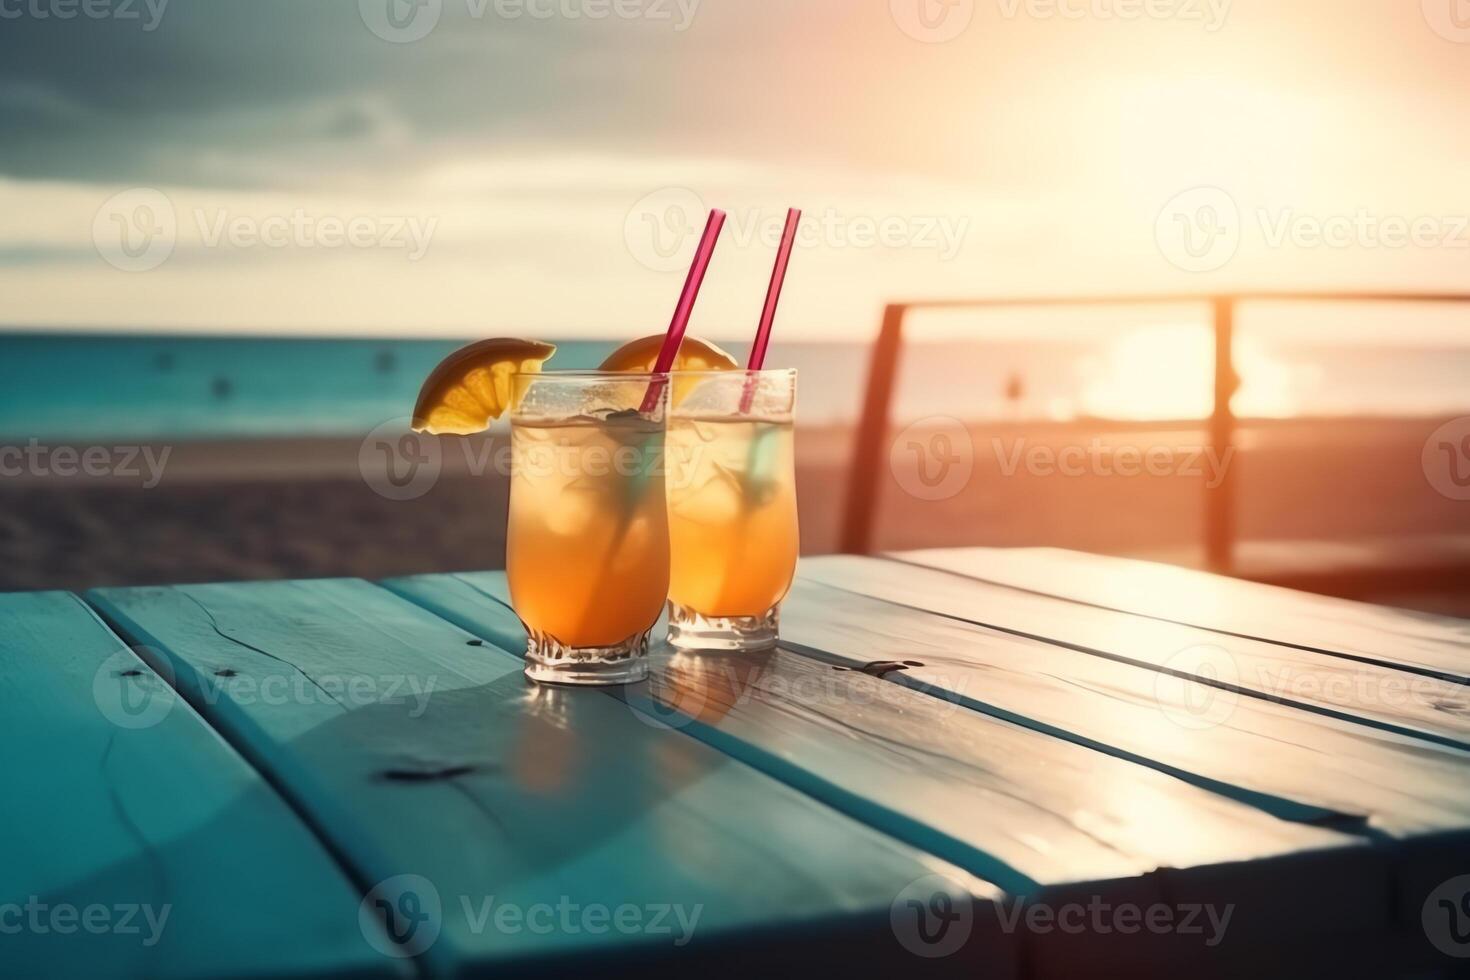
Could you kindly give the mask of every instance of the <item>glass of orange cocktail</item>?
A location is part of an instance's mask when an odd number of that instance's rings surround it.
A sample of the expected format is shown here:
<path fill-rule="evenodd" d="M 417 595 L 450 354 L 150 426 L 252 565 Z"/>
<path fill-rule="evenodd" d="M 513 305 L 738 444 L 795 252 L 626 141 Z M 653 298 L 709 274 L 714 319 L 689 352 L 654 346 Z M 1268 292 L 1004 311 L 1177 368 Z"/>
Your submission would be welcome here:
<path fill-rule="evenodd" d="M 683 649 L 754 650 L 775 646 L 780 604 L 792 584 L 799 550 L 793 431 L 797 372 L 789 370 L 729 371 L 675 373 L 666 436 L 670 555 L 668 640 Z"/>
<path fill-rule="evenodd" d="M 526 674 L 538 681 L 579 684 L 628 683 L 645 678 L 649 631 L 658 619 L 668 591 L 670 560 L 664 465 L 667 377 L 646 374 L 574 373 L 548 372 L 513 376 L 511 481 L 507 543 L 507 573 L 512 606 L 529 633 Z"/>

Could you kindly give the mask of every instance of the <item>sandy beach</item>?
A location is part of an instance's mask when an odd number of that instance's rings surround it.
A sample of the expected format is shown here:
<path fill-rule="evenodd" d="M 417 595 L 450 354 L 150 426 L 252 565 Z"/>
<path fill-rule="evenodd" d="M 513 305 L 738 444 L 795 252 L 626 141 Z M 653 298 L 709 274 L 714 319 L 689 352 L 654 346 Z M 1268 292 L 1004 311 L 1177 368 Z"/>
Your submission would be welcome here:
<path fill-rule="evenodd" d="M 874 543 L 881 550 L 976 544 L 1003 546 L 1046 545 L 1199 564 L 1203 489 L 1227 469 L 1238 484 L 1242 560 L 1280 564 L 1361 560 L 1361 554 L 1411 554 L 1427 540 L 1470 541 L 1470 505 L 1435 492 L 1420 460 L 1426 438 L 1443 419 L 1252 422 L 1242 425 L 1238 451 L 1229 461 L 1212 458 L 1199 425 L 996 423 L 962 425 L 932 421 L 892 433 L 890 465 L 876 475 L 882 487 Z M 32 465 L 0 480 L 0 590 L 296 577 L 357 576 L 372 578 L 434 571 L 503 568 L 506 486 L 501 436 L 445 440 L 432 479 L 403 489 L 386 482 L 379 442 L 392 436 L 361 438 L 187 441 L 136 448 L 128 472 L 119 446 L 108 447 L 115 472 L 99 475 L 60 465 L 55 446 L 31 445 Z M 850 427 L 802 428 L 798 438 L 798 472 L 803 554 L 835 551 L 852 453 Z M 1417 585 L 1376 599 L 1465 614 L 1465 582 L 1446 580 L 1441 590 Z"/>

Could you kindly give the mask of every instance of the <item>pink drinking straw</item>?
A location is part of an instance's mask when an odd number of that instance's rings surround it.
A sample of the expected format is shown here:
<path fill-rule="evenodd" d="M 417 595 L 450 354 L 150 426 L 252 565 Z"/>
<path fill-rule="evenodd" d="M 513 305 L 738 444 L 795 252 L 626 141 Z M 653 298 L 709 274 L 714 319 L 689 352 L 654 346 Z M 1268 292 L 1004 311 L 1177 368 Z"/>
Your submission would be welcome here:
<path fill-rule="evenodd" d="M 696 300 L 726 218 L 726 212 L 713 208 L 709 217 L 652 373 L 665 374 L 671 369 L 679 350 Z M 663 380 L 655 380 L 649 385 L 640 410 L 645 414 L 651 412 L 657 404 Z"/>
<path fill-rule="evenodd" d="M 789 208 L 787 217 L 757 332 L 751 350 L 747 368 L 748 373 L 761 371 L 764 362 L 777 306 L 779 300 L 802 212 L 795 208 Z M 756 387 L 753 375 L 747 374 L 741 405 L 742 414 L 750 412 Z"/>

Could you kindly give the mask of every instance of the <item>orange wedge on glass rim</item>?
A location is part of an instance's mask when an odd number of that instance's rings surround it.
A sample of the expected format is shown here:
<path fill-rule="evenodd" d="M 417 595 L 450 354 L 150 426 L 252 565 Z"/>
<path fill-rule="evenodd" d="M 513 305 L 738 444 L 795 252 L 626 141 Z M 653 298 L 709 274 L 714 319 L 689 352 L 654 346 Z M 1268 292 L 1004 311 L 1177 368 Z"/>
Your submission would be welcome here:
<path fill-rule="evenodd" d="M 739 370 L 740 365 L 730 354 L 711 342 L 692 336 L 685 336 L 670 371 L 675 372 Z M 624 373 L 648 373 L 654 369 L 665 335 L 651 335 L 624 344 L 602 362 L 600 370 Z M 671 391 L 672 402 L 678 404 L 698 384 L 697 380 L 674 377 Z"/>
<path fill-rule="evenodd" d="M 556 350 L 555 345 L 535 340 L 495 338 L 471 344 L 452 353 L 436 366 L 422 386 L 414 409 L 412 426 L 415 431 L 439 435 L 467 435 L 482 432 L 511 406 L 513 395 L 511 379 L 514 374 L 538 372 Z"/>
<path fill-rule="evenodd" d="M 663 334 L 655 334 L 626 343 L 613 352 L 602 362 L 600 370 L 624 373 L 647 373 L 653 370 L 665 338 Z M 731 355 L 713 343 L 687 335 L 683 340 L 671 371 L 709 371 L 738 369 L 739 365 Z"/>

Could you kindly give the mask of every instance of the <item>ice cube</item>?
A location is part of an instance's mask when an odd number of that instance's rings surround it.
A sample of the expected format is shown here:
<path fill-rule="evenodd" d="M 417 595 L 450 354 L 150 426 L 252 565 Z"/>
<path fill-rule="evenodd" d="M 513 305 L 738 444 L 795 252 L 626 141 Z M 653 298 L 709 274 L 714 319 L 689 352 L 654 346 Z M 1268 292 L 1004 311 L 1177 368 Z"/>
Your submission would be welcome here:
<path fill-rule="evenodd" d="M 582 535 L 605 505 L 599 483 L 586 477 L 577 477 L 563 486 L 560 491 L 549 496 L 544 509 L 544 522 L 552 533 L 564 536 Z"/>
<path fill-rule="evenodd" d="M 676 494 L 671 510 L 679 517 L 697 524 L 714 525 L 730 522 L 738 518 L 744 505 L 739 476 L 724 466 L 716 464 L 711 475 L 692 490 Z"/>

